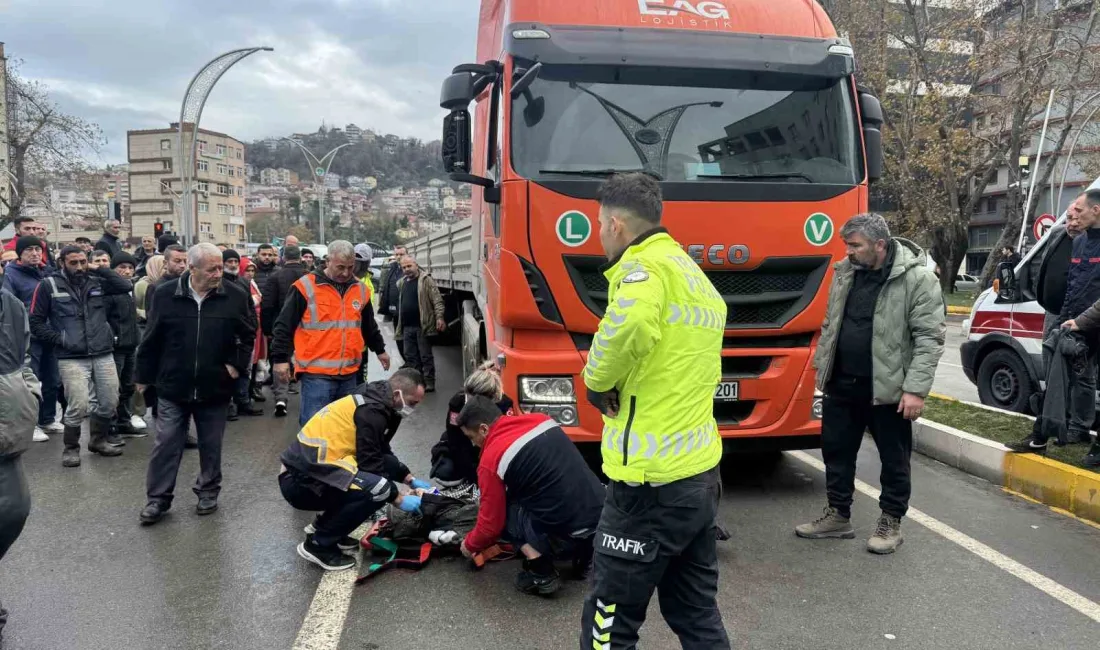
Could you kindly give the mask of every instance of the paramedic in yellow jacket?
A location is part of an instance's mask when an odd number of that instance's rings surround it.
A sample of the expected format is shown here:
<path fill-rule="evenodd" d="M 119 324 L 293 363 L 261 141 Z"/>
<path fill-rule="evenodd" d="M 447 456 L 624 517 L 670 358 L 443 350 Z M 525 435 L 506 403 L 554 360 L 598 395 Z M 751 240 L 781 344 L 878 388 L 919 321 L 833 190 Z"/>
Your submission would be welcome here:
<path fill-rule="evenodd" d="M 657 588 L 661 612 L 685 649 L 729 648 L 729 643 L 716 602 L 717 583 L 716 525 L 722 445 L 713 414 L 713 396 L 721 375 L 720 356 L 727 309 L 724 302 L 707 277 L 660 224 L 663 210 L 659 183 L 646 173 L 630 173 L 611 177 L 600 190 L 600 241 L 610 261 L 603 271 L 609 282 L 608 306 L 592 344 L 583 374 L 589 400 L 603 412 L 602 459 L 610 484 L 595 540 L 592 588 L 585 602 L 580 643 L 581 650 L 634 648 L 653 590 Z"/>
<path fill-rule="evenodd" d="M 396 484 L 403 483 L 415 489 L 431 487 L 429 483 L 415 478 L 393 452 L 389 444 L 401 422 L 424 397 L 424 381 L 415 369 L 400 369 L 386 380 L 361 386 L 350 395 L 328 404 L 310 418 L 280 458 L 283 466 L 279 478 L 281 492 L 287 502 L 297 509 L 322 512 L 307 529 L 307 540 L 298 546 L 299 555 L 327 570 L 342 570 L 354 566 L 354 560 L 340 551 L 354 549 L 359 543 L 348 535 L 388 502 L 404 510 L 412 512 L 419 510 L 420 496 L 411 494 L 401 495 Z"/>

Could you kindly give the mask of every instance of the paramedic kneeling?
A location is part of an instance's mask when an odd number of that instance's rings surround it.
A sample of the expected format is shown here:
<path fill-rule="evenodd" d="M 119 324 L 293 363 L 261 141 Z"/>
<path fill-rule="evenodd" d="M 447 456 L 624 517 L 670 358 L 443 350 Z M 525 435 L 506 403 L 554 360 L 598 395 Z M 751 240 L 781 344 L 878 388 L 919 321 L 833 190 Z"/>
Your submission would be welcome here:
<path fill-rule="evenodd" d="M 301 557 L 331 571 L 352 568 L 356 561 L 341 550 L 353 550 L 359 543 L 349 534 L 388 502 L 407 512 L 417 512 L 420 506 L 420 496 L 411 494 L 401 495 L 395 482 L 402 482 L 415 489 L 431 487 L 429 483 L 414 478 L 407 468 L 391 451 L 390 442 L 401 422 L 423 398 L 425 387 L 421 376 L 415 369 L 400 369 L 390 379 L 360 386 L 354 393 L 322 408 L 304 425 L 295 440 L 281 456 L 283 467 L 278 481 L 285 500 L 296 509 L 322 512 L 307 529 L 307 539 L 296 548 Z"/>
<path fill-rule="evenodd" d="M 506 416 L 492 400 L 481 396 L 470 396 L 458 417 L 457 424 L 475 445 L 482 448 L 478 469 L 478 480 L 481 496 L 477 525 L 462 542 L 461 551 L 468 558 L 493 545 L 500 536 L 519 547 L 524 556 L 523 569 L 516 578 L 516 588 L 527 594 L 550 595 L 558 589 L 561 581 L 553 563 L 554 553 L 571 551 L 575 576 L 583 579 L 592 555 L 592 539 L 604 501 L 604 489 L 575 446 L 553 419 L 541 414 Z"/>

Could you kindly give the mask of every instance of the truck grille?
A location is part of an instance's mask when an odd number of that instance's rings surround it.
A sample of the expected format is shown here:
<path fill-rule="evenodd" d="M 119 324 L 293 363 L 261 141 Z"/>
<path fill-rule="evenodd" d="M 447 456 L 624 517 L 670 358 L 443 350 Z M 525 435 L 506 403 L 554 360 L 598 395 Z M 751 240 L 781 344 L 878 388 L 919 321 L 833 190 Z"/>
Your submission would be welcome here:
<path fill-rule="evenodd" d="M 821 285 L 831 259 L 827 256 L 809 257 L 783 257 L 769 258 L 756 268 L 749 270 L 728 270 L 710 269 L 703 271 L 727 303 L 727 329 L 780 328 L 809 305 Z M 607 307 L 608 282 L 599 268 L 606 261 L 602 258 L 589 256 L 563 256 L 566 267 L 583 302 L 596 315 L 602 317 Z"/>

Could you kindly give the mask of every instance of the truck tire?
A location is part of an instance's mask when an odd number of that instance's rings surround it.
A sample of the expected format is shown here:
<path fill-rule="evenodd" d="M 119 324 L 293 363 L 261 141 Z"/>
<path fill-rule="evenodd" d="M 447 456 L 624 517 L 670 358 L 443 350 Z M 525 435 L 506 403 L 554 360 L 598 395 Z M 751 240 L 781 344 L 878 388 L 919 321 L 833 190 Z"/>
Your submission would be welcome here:
<path fill-rule="evenodd" d="M 979 367 L 977 387 L 982 404 L 1014 412 L 1025 413 L 1028 408 L 1029 397 L 1036 389 L 1032 382 L 1026 366 L 1023 361 L 1015 351 L 1007 349 L 999 349 L 992 352 L 982 360 Z"/>

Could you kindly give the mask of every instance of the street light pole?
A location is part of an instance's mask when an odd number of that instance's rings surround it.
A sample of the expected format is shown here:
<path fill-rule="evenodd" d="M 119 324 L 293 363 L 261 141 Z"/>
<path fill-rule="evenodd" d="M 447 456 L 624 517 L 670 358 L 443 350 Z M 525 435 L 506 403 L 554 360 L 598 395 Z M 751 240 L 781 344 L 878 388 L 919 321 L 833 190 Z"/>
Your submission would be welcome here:
<path fill-rule="evenodd" d="M 180 160 L 180 175 L 182 183 L 181 218 L 183 225 L 185 243 L 189 246 L 193 243 L 194 230 L 191 195 L 199 128 L 202 112 L 209 94 L 218 81 L 233 65 L 250 55 L 260 51 L 273 51 L 272 47 L 253 47 L 229 51 L 208 62 L 191 80 L 185 93 L 181 108 L 177 136 L 177 148 Z M 189 157 L 184 157 L 183 139 L 184 127 L 189 120 L 192 125 L 192 138 Z"/>
<path fill-rule="evenodd" d="M 281 138 L 297 146 L 305 156 L 313 177 L 315 190 L 319 191 L 318 200 L 319 216 L 319 244 L 326 244 L 325 238 L 324 201 L 326 193 L 323 184 L 323 177 L 326 176 L 338 151 L 352 143 L 345 143 L 338 146 L 319 158 L 302 144 L 289 138 Z"/>

